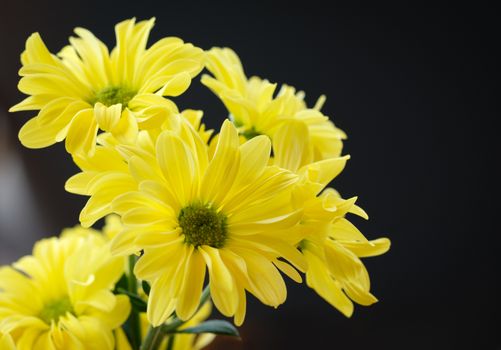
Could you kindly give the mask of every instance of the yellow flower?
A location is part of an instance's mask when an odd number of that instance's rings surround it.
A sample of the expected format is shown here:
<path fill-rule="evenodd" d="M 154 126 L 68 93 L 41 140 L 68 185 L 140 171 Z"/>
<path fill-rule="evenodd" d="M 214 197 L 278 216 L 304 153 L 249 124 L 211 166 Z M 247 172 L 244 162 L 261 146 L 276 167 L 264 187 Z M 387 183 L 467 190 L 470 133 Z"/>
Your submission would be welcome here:
<path fill-rule="evenodd" d="M 301 251 L 308 262 L 308 269 L 306 273 L 306 283 L 323 298 L 347 316 L 351 316 L 353 309 L 352 300 L 362 305 L 369 305 L 378 301 L 370 292 L 369 275 L 359 257 L 366 257 L 384 254 L 390 248 L 390 241 L 386 238 L 369 241 L 356 227 L 345 218 L 346 214 L 352 213 L 367 219 L 367 214 L 355 204 L 357 198 L 344 199 L 332 188 L 325 188 L 344 168 L 349 156 L 332 158 L 310 163 L 308 156 L 309 140 L 305 137 L 306 127 L 299 122 L 288 122 L 275 136 L 273 145 L 275 153 L 274 164 L 297 173 L 300 177 L 293 194 L 293 206 L 303 210 L 303 217 L 301 221 L 301 236 L 305 237 L 300 244 Z"/>
<path fill-rule="evenodd" d="M 299 196 L 294 200 L 302 201 L 305 215 L 302 221 L 305 238 L 300 244 L 301 250 L 308 262 L 308 269 L 306 273 L 306 283 L 324 299 L 348 317 L 352 315 L 354 307 L 352 301 L 365 306 L 374 304 L 377 300 L 370 292 L 370 282 L 368 273 L 360 258 L 380 255 L 385 253 L 390 247 L 390 241 L 386 238 L 381 238 L 369 241 L 351 222 L 346 219 L 346 214 L 351 213 L 367 218 L 366 213 L 355 204 L 356 198 L 343 200 L 335 190 L 327 188 L 317 197 L 308 201 L 303 197 Z"/>
<path fill-rule="evenodd" d="M 10 335 L 8 334 L 4 334 L 4 333 L 0 331 L 0 349 L 5 350 L 16 350 L 16 347 Z"/>
<path fill-rule="evenodd" d="M 277 85 L 257 77 L 247 79 L 238 56 L 230 48 L 213 48 L 207 53 L 207 68 L 214 76 L 203 75 L 202 83 L 209 87 L 223 102 L 230 113 L 230 117 L 239 129 L 240 133 L 248 139 L 261 134 L 268 135 L 273 141 L 275 135 L 283 125 L 291 121 L 303 122 L 307 130 L 306 135 L 311 144 L 308 156 L 311 161 L 340 156 L 342 148 L 342 140 L 346 138 L 344 132 L 337 128 L 320 110 L 325 100 L 324 96 L 320 97 L 314 108 L 307 108 L 304 99 L 304 93 L 295 91 L 291 86 L 283 85 L 280 91 L 274 96 Z"/>
<path fill-rule="evenodd" d="M 197 335 L 195 334 L 176 334 L 171 341 L 173 342 L 171 350 L 200 350 L 206 347 L 214 340 L 215 336 L 214 334 L 206 333 Z M 210 302 L 206 302 L 195 314 L 191 319 L 178 328 L 181 330 L 196 326 L 207 319 L 210 315 L 212 311 L 212 305 Z M 117 350 L 131 350 L 131 347 L 122 328 L 117 331 Z M 146 335 L 149 327 L 149 324 L 145 313 L 140 313 L 142 335 Z M 167 336 L 162 342 L 159 347 L 161 349 L 165 349 L 172 336 Z"/>
<path fill-rule="evenodd" d="M 155 19 L 136 23 L 133 19 L 116 24 L 116 46 L 110 53 L 104 44 L 85 28 L 75 28 L 76 37 L 70 37 L 70 43 L 57 56 L 50 53 L 38 33 L 31 34 L 26 43 L 26 49 L 21 56 L 23 66 L 19 73 L 22 77 L 19 83 L 20 91 L 30 96 L 9 111 L 40 110 L 37 116 L 28 121 L 20 131 L 19 137 L 24 146 L 31 148 L 43 148 L 66 139 L 66 150 L 73 154 L 92 155 L 98 129 L 112 133 L 124 142 L 134 140 L 138 129 L 148 129 L 157 126 L 171 114 L 178 112 L 176 105 L 163 96 L 178 96 L 188 88 L 192 78 L 200 72 L 203 67 L 204 51 L 175 37 L 163 38 L 147 49 L 147 39 Z"/>
<path fill-rule="evenodd" d="M 22 258 L 11 267 L 0 267 L 0 329 L 10 333 L 19 349 L 45 350 L 50 349 L 115 349 L 113 330 L 121 326 L 128 316 L 130 309 L 128 298 L 121 295 L 116 296 L 112 292 L 115 283 L 123 273 L 123 259 L 112 258 L 109 250 L 109 246 L 101 235 L 95 231 L 76 228 L 63 231 L 61 238 L 51 238 L 42 240 L 36 243 L 32 255 Z"/>
<path fill-rule="evenodd" d="M 370 292 L 370 279 L 366 269 L 359 257 L 367 257 L 380 255 L 389 250 L 390 242 L 386 237 L 375 240 L 357 240 L 352 237 L 347 238 L 351 232 L 346 230 L 345 225 L 353 226 L 346 219 L 342 225 L 333 224 L 328 237 L 322 244 L 316 244 L 312 241 L 306 239 L 302 244 L 302 251 L 309 264 L 309 268 L 306 274 L 307 285 L 312 288 L 323 298 L 346 316 L 351 316 L 354 308 L 352 301 L 366 307 L 378 301 Z M 345 238 L 340 240 L 335 237 L 341 237 Z"/>
<path fill-rule="evenodd" d="M 281 259 L 286 259 L 301 271 L 305 270 L 304 260 L 292 241 L 301 212 L 290 207 L 291 190 L 298 177 L 288 171 L 268 165 L 271 145 L 267 136 L 258 136 L 240 146 L 237 130 L 228 120 L 223 125 L 214 156 L 209 158 L 208 147 L 199 134 L 186 120 L 179 117 L 171 119 L 173 125 L 159 135 L 153 148 L 147 143 L 135 147 L 129 146 L 120 149 L 128 164 L 130 173 L 136 182 L 137 190 L 124 193 L 113 201 L 112 209 L 123 217 L 124 230 L 112 240 L 112 252 L 119 254 L 143 253 L 135 268 L 136 276 L 151 283 L 148 310 L 148 318 L 155 327 L 161 324 L 175 311 L 182 320 L 189 319 L 197 308 L 208 267 L 211 295 L 216 307 L 226 316 L 235 316 L 235 323 L 242 324 L 245 314 L 245 289 L 253 294 L 264 304 L 276 307 L 286 300 L 286 288 L 279 269 L 297 281 L 302 280 L 295 269 Z M 103 198 L 95 207 L 109 206 L 109 198 Z M 115 173 L 109 172 L 109 179 L 114 179 Z M 84 214 L 83 221 L 88 221 Z"/>

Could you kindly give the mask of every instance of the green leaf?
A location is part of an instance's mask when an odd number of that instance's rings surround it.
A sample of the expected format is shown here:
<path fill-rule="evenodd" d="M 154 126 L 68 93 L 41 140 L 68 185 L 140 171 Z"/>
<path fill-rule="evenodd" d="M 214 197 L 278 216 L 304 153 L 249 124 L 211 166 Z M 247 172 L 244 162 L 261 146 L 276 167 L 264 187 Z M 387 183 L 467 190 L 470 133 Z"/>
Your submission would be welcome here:
<path fill-rule="evenodd" d="M 126 290 L 122 288 L 118 288 L 117 290 L 120 294 L 124 294 L 128 296 L 130 300 L 132 307 L 139 312 L 146 312 L 147 308 L 147 303 L 141 298 L 137 295 Z"/>
<path fill-rule="evenodd" d="M 151 287 L 148 282 L 144 281 L 142 281 L 142 288 L 145 293 L 145 294 L 149 296 L 151 288 Z"/>
<path fill-rule="evenodd" d="M 235 326 L 229 322 L 224 320 L 208 320 L 197 325 L 197 326 L 184 329 L 179 329 L 175 330 L 175 333 L 188 333 L 192 334 L 209 333 L 220 335 L 224 335 L 231 336 L 240 337 L 239 333 Z"/>

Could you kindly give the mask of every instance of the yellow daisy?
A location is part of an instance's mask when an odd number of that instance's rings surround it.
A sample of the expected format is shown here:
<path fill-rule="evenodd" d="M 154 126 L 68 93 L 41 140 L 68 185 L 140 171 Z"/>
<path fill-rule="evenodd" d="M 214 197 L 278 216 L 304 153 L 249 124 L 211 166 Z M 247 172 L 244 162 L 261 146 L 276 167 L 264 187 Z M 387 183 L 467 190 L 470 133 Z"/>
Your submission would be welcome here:
<path fill-rule="evenodd" d="M 367 214 L 355 204 L 357 198 L 344 199 L 332 188 L 325 188 L 344 168 L 349 156 L 327 159 L 311 163 L 308 154 L 311 141 L 304 135 L 309 131 L 300 123 L 293 121 L 282 126 L 275 136 L 273 146 L 275 153 L 274 164 L 297 173 L 300 177 L 293 194 L 293 206 L 303 210 L 303 217 L 301 221 L 301 236 L 305 237 L 299 245 L 308 263 L 308 269 L 306 273 L 306 283 L 323 298 L 347 316 L 351 316 L 353 309 L 352 300 L 361 305 L 369 305 L 378 301 L 370 292 L 370 282 L 368 273 L 359 257 L 366 257 L 384 254 L 390 248 L 390 242 L 386 237 L 370 241 L 351 223 L 345 217 L 347 213 L 352 213 L 367 219 Z"/>
<path fill-rule="evenodd" d="M 37 242 L 33 251 L 33 255 L 22 258 L 11 267 L 7 266 L 0 268 L 0 329 L 10 334 L 18 348 L 35 350 L 60 349 L 115 349 L 113 330 L 121 326 L 128 316 L 130 309 L 129 299 L 122 295 L 115 296 L 112 292 L 115 283 L 123 273 L 123 259 L 110 257 L 109 245 L 101 235 L 95 231 L 76 228 L 63 231 L 61 238 L 49 238 Z"/>
<path fill-rule="evenodd" d="M 369 257 L 383 254 L 389 250 L 390 242 L 386 237 L 369 241 L 346 219 L 342 219 L 339 223 L 332 224 L 327 238 L 321 244 L 311 240 L 303 240 L 302 245 L 302 251 L 309 264 L 309 268 L 306 274 L 306 281 L 309 287 L 313 288 L 320 296 L 348 317 L 353 313 L 353 301 L 361 305 L 367 306 L 379 301 L 370 292 L 370 283 L 369 274 L 359 257 Z"/>
<path fill-rule="evenodd" d="M 302 202 L 303 213 L 302 226 L 304 238 L 299 245 L 304 256 L 308 262 L 308 269 L 306 273 L 306 281 L 309 287 L 313 289 L 324 299 L 348 317 L 352 315 L 354 307 L 352 301 L 366 306 L 378 301 L 370 292 L 370 281 L 368 273 L 360 258 L 380 255 L 385 253 L 390 247 L 390 241 L 386 238 L 381 238 L 369 241 L 351 222 L 346 219 L 346 214 L 351 213 L 367 218 L 365 212 L 355 205 L 356 197 L 344 201 L 333 188 L 327 188 L 317 197 L 307 199 L 304 194 L 298 195 L 301 190 L 296 191 L 296 203 Z"/>
<path fill-rule="evenodd" d="M 179 118 L 177 124 L 159 135 L 155 143 L 154 158 L 144 148 L 127 146 L 125 151 L 131 173 L 137 183 L 138 190 L 126 193 L 113 200 L 112 209 L 123 217 L 124 230 L 112 240 L 112 252 L 123 255 L 143 251 L 135 267 L 135 273 L 138 278 L 148 281 L 152 286 L 148 302 L 148 319 L 155 326 L 162 324 L 175 311 L 182 320 L 189 319 L 197 308 L 208 267 L 211 295 L 216 307 L 226 316 L 235 316 L 235 324 L 243 323 L 246 303 L 245 289 L 265 304 L 276 307 L 286 300 L 286 288 L 279 269 L 297 281 L 301 281 L 299 274 L 285 259 L 303 272 L 306 267 L 303 257 L 292 242 L 301 212 L 290 207 L 291 190 L 298 177 L 290 172 L 268 164 L 271 146 L 268 136 L 258 136 L 240 146 L 237 129 L 227 120 L 223 125 L 214 156 L 209 158 L 207 145 L 190 124 Z M 106 200 L 101 205 L 108 205 Z"/>
<path fill-rule="evenodd" d="M 70 37 L 70 43 L 57 56 L 50 53 L 38 33 L 31 34 L 26 43 L 26 50 L 20 55 L 23 66 L 19 73 L 22 77 L 19 83 L 20 91 L 30 96 L 10 109 L 10 111 L 39 110 L 38 114 L 24 125 L 20 131 L 19 137 L 24 146 L 31 148 L 43 148 L 66 139 L 66 150 L 73 154 L 93 154 L 98 129 L 112 133 L 124 142 L 134 140 L 138 129 L 147 129 L 157 126 L 171 114 L 178 112 L 175 104 L 163 96 L 178 96 L 188 88 L 192 78 L 200 72 L 203 67 L 204 51 L 175 37 L 163 38 L 147 49 L 148 36 L 155 19 L 136 23 L 132 18 L 116 25 L 116 46 L 110 53 L 107 47 L 87 29 L 75 28 L 76 37 Z"/>
<path fill-rule="evenodd" d="M 207 55 L 207 67 L 214 77 L 206 75 L 202 76 L 202 83 L 211 89 L 223 102 L 230 113 L 230 118 L 239 129 L 240 133 L 248 139 L 261 134 L 267 135 L 273 140 L 276 132 L 285 124 L 291 121 L 298 121 L 304 123 L 308 131 L 307 135 L 312 145 L 309 156 L 313 161 L 339 156 L 342 149 L 342 140 L 346 138 L 344 132 L 337 128 L 320 110 L 325 100 L 324 95 L 319 99 L 314 108 L 307 108 L 304 99 L 304 93 L 295 91 L 291 86 L 283 85 L 279 92 L 274 96 L 277 85 L 257 77 L 247 78 L 239 58 L 230 48 L 212 48 Z"/>

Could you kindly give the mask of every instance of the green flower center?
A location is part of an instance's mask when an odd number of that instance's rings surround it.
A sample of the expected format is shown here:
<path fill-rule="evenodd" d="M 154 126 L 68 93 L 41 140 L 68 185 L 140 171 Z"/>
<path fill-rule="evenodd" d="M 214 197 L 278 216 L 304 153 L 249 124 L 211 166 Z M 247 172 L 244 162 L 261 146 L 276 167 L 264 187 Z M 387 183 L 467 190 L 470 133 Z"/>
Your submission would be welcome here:
<path fill-rule="evenodd" d="M 127 106 L 131 99 L 135 96 L 137 92 L 131 89 L 124 86 L 109 86 L 95 93 L 93 97 L 90 102 L 93 105 L 98 102 L 102 103 L 106 106 L 111 106 L 116 104 L 121 103 L 123 109 Z"/>
<path fill-rule="evenodd" d="M 252 126 L 244 131 L 240 130 L 240 134 L 246 138 L 248 140 L 260 135 L 262 134 L 256 130 L 254 126 Z M 230 113 L 229 118 L 232 122 L 237 128 L 242 129 L 244 128 L 244 123 L 241 121 L 237 119 L 231 114 Z"/>
<path fill-rule="evenodd" d="M 262 135 L 252 127 L 251 129 L 248 129 L 240 133 L 247 139 L 248 140 L 249 140 L 257 136 Z"/>
<path fill-rule="evenodd" d="M 65 315 L 68 313 L 74 314 L 73 307 L 69 298 L 64 296 L 63 298 L 52 301 L 46 304 L 40 313 L 39 318 L 43 320 L 45 323 L 50 325 L 53 321 L 57 323 L 60 317 Z"/>
<path fill-rule="evenodd" d="M 223 214 L 216 211 L 213 207 L 199 203 L 194 203 L 181 209 L 178 219 L 179 224 L 185 237 L 185 243 L 190 244 L 196 247 L 203 245 L 207 245 L 216 248 L 222 248 L 227 238 L 227 217 Z"/>

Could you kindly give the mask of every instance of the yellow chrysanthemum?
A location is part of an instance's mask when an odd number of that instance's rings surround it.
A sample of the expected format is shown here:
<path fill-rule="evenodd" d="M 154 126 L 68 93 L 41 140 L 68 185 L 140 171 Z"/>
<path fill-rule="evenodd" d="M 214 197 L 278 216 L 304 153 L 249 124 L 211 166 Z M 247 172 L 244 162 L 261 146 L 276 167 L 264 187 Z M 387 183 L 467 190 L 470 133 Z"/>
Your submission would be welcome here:
<path fill-rule="evenodd" d="M 304 93 L 295 91 L 293 87 L 284 85 L 275 97 L 276 85 L 255 76 L 247 79 L 238 56 L 230 48 L 212 48 L 207 55 L 207 68 L 215 77 L 204 75 L 201 82 L 209 87 L 223 102 L 230 113 L 230 117 L 239 129 L 240 133 L 248 139 L 261 134 L 268 135 L 273 141 L 276 134 L 284 124 L 293 121 L 304 123 L 307 131 L 305 135 L 311 143 L 308 156 L 313 161 L 340 156 L 342 148 L 342 140 L 346 138 L 344 132 L 337 128 L 320 110 L 325 100 L 323 95 L 318 101 L 314 108 L 307 108 L 304 99 Z"/>
<path fill-rule="evenodd" d="M 0 267 L 0 329 L 10 333 L 19 350 L 76 349 L 114 349 L 115 344 L 113 334 L 113 330 L 121 326 L 127 318 L 130 311 L 130 305 L 127 297 L 120 295 L 116 296 L 112 292 L 115 283 L 123 273 L 123 260 L 119 258 L 112 258 L 109 249 L 109 245 L 99 233 L 81 228 L 64 230 L 61 238 L 42 239 L 34 246 L 33 255 L 24 257 L 10 267 Z"/>
<path fill-rule="evenodd" d="M 159 347 L 159 349 L 166 349 L 169 341 L 172 341 L 172 347 L 168 349 L 177 350 L 200 350 L 206 347 L 214 340 L 215 334 L 205 333 L 197 335 L 195 334 L 181 334 L 183 333 L 172 336 L 167 336 L 162 342 Z M 210 315 L 212 311 L 212 305 L 210 302 L 206 302 L 195 314 L 191 319 L 178 328 L 181 330 L 196 326 L 207 319 Z M 132 350 L 132 349 L 122 329 L 117 332 L 117 350 Z M 145 313 L 141 313 L 140 317 L 141 319 L 141 326 L 142 334 L 147 334 L 149 324 Z"/>
<path fill-rule="evenodd" d="M 149 33 L 154 23 L 154 19 L 136 23 L 133 19 L 124 21 L 116 25 L 116 46 L 110 53 L 104 44 L 85 28 L 75 28 L 76 37 L 70 37 L 70 43 L 56 56 L 49 52 L 38 33 L 31 35 L 27 40 L 26 49 L 21 56 L 23 66 L 19 73 L 22 77 L 19 83 L 20 91 L 30 96 L 9 111 L 40 110 L 37 116 L 28 121 L 20 131 L 19 137 L 24 146 L 31 148 L 42 148 L 66 139 L 66 148 L 71 154 L 93 154 L 98 129 L 110 132 L 124 142 L 134 140 L 138 129 L 147 129 L 155 127 L 171 114 L 178 112 L 175 104 L 163 96 L 178 96 L 188 88 L 192 78 L 200 72 L 203 67 L 204 51 L 175 37 L 163 38 L 150 47 L 146 48 Z"/>
<path fill-rule="evenodd" d="M 126 193 L 113 200 L 113 210 L 121 215 L 125 229 L 112 241 L 112 251 L 121 254 L 144 252 L 135 267 L 135 276 L 152 283 L 147 316 L 155 327 L 164 322 L 174 310 L 181 319 L 188 319 L 195 312 L 202 289 L 207 266 L 209 271 L 211 295 L 216 307 L 226 316 L 235 315 L 235 323 L 242 324 L 245 313 L 245 290 L 249 291 L 265 304 L 276 307 L 285 301 L 286 289 L 278 268 L 297 281 L 301 281 L 299 273 L 279 258 L 286 259 L 299 269 L 305 271 L 304 259 L 295 247 L 298 239 L 294 232 L 301 214 L 299 210 L 293 210 L 290 205 L 291 188 L 298 177 L 288 171 L 268 165 L 271 145 L 267 136 L 258 136 L 240 146 L 237 129 L 228 121 L 224 122 L 214 156 L 209 158 L 208 147 L 193 127 L 182 118 L 171 118 L 173 125 L 159 135 L 155 144 L 145 143 L 135 147 L 129 146 L 118 147 L 127 162 L 130 174 L 136 183 L 137 190 Z M 99 192 L 94 192 L 89 201 L 94 201 L 96 207 L 108 207 L 110 198 L 103 198 Z M 103 190 L 112 185 L 119 172 L 110 172 L 101 183 Z M 85 222 L 95 220 L 95 215 L 88 221 L 85 212 L 81 220 Z"/>
<path fill-rule="evenodd" d="M 4 334 L 4 333 L 0 331 L 0 349 L 3 350 L 16 350 L 16 346 L 11 337 L 9 334 Z"/>
<path fill-rule="evenodd" d="M 303 217 L 301 221 L 301 235 L 305 237 L 300 244 L 301 250 L 308 262 L 308 269 L 306 273 L 306 283 L 323 298 L 347 316 L 351 316 L 353 309 L 352 300 L 362 305 L 369 305 L 378 301 L 370 292 L 369 275 L 359 257 L 366 257 L 384 254 L 390 248 L 390 241 L 386 238 L 368 241 L 358 229 L 345 218 L 347 213 L 352 213 L 367 219 L 367 214 L 355 204 L 357 197 L 345 200 L 332 188 L 325 188 L 344 168 L 349 156 L 330 158 L 316 162 L 310 163 L 307 156 L 310 142 L 305 136 L 306 128 L 303 124 L 294 121 L 285 124 L 275 136 L 273 145 L 275 153 L 274 164 L 297 173 L 300 177 L 293 194 L 293 206 L 303 209 Z"/>
<path fill-rule="evenodd" d="M 368 273 L 360 258 L 380 255 L 389 250 L 390 242 L 386 237 L 369 241 L 359 233 L 357 229 L 345 218 L 340 221 L 331 225 L 328 236 L 323 242 L 317 243 L 311 240 L 305 240 L 302 244 L 302 251 L 309 264 L 309 268 L 306 274 L 307 285 L 313 289 L 324 299 L 348 317 L 353 313 L 353 301 L 361 305 L 368 306 L 378 301 L 370 292 L 370 281 Z"/>
<path fill-rule="evenodd" d="M 295 194 L 295 203 L 303 208 L 304 214 L 302 221 L 303 235 L 307 237 L 300 243 L 301 250 L 309 264 L 306 273 L 306 283 L 324 299 L 348 317 L 352 314 L 354 309 L 352 301 L 366 306 L 378 301 L 370 292 L 370 282 L 368 273 L 359 257 L 377 256 L 385 253 L 390 248 L 390 242 L 386 237 L 369 241 L 351 222 L 346 219 L 346 214 L 351 213 L 367 218 L 365 212 L 355 205 L 356 197 L 346 200 L 342 199 L 336 191 L 331 188 L 326 188 L 318 197 L 312 197 L 311 194 L 299 193 L 303 191 L 311 191 L 310 185 L 316 188 L 317 184 L 305 184 L 303 188 L 297 190 Z"/>

